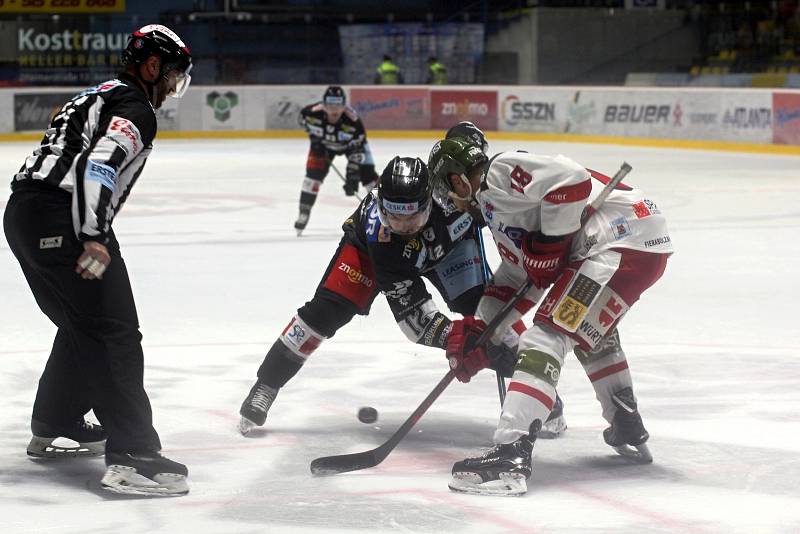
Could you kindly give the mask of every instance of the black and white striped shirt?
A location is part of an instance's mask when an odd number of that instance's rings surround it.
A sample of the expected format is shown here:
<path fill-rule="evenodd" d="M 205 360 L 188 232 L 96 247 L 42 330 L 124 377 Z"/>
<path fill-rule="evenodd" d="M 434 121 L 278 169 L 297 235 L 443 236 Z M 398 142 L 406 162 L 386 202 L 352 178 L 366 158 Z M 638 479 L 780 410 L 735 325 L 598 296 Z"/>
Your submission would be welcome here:
<path fill-rule="evenodd" d="M 12 190 L 22 186 L 30 180 L 39 181 L 63 189 L 72 194 L 72 217 L 75 234 L 81 240 L 92 240 L 106 243 L 113 218 L 121 208 L 140 173 L 151 150 L 157 127 L 155 112 L 146 95 L 133 77 L 124 74 L 119 77 L 83 91 L 66 103 L 52 120 L 39 147 L 29 156 L 12 181 Z"/>

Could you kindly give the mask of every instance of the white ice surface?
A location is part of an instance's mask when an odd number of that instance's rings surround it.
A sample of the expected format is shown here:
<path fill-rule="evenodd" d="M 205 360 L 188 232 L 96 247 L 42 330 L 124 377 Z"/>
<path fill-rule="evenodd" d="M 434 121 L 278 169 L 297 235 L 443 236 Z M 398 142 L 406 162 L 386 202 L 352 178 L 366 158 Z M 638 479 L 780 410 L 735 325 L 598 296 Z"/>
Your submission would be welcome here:
<path fill-rule="evenodd" d="M 663 279 L 634 307 L 620 327 L 656 462 L 650 466 L 629 465 L 602 442 L 603 421 L 591 388 L 577 361 L 570 357 L 560 382 L 569 428 L 562 440 L 537 442 L 529 494 L 516 500 L 452 494 L 447 488 L 451 464 L 489 444 L 499 408 L 494 375 L 484 371 L 469 384 L 453 383 L 384 463 L 373 469 L 325 478 L 311 477 L 308 466 L 314 457 L 371 449 L 386 440 L 448 370 L 442 353 L 407 342 L 380 296 L 368 318 L 357 318 L 321 347 L 279 395 L 264 429 L 245 439 L 236 433 L 237 411 L 269 346 L 299 306 L 310 298 L 338 242 L 341 224 L 357 204 L 342 194 L 340 178 L 329 174 L 304 236 L 298 239 L 293 228 L 308 143 L 298 140 L 160 141 L 115 226 L 132 278 L 144 338 L 146 383 L 166 455 L 189 465 L 191 493 L 174 499 L 124 499 L 99 490 L 102 459 L 34 463 L 25 456 L 31 405 L 55 330 L 38 309 L 5 240 L 0 240 L 0 533 L 109 533 L 113 532 L 232 533 L 298 532 L 621 533 L 669 532 L 712 533 L 800 532 L 800 344 L 797 318 L 800 217 L 800 157 L 572 144 L 494 142 L 493 151 L 522 148 L 543 153 L 563 153 L 586 165 L 612 174 L 625 159 L 635 168 L 628 180 L 650 193 L 668 218 L 676 252 Z M 426 156 L 433 141 L 376 139 L 371 142 L 379 168 L 395 154 Z M 0 144 L 0 177 L 8 181 L 36 143 Z M 381 415 L 375 425 L 359 424 L 355 412 L 363 405 L 375 406 Z M 489 257 L 498 258 L 488 240 Z"/>

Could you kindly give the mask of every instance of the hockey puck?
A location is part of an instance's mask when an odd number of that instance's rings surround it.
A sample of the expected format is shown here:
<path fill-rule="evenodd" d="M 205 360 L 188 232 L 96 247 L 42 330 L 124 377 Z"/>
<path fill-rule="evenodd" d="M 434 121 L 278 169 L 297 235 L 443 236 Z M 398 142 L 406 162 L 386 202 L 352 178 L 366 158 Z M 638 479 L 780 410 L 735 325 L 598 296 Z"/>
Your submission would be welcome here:
<path fill-rule="evenodd" d="M 372 407 L 361 407 L 358 411 L 357 417 L 359 421 L 366 424 L 370 424 L 376 422 L 378 417 L 378 413 L 376 409 Z"/>

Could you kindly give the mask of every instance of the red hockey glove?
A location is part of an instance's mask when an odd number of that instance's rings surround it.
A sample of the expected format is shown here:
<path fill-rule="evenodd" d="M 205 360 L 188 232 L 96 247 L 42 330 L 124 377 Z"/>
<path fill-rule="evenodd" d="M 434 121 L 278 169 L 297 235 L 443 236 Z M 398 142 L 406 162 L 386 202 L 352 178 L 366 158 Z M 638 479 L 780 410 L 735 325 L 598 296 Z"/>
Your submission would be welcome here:
<path fill-rule="evenodd" d="M 480 370 L 487 367 L 489 363 L 485 348 L 481 346 L 474 346 L 486 326 L 484 322 L 469 315 L 463 319 L 454 321 L 447 339 L 446 354 L 451 368 L 459 381 L 466 383 Z"/>
<path fill-rule="evenodd" d="M 529 277 L 539 289 L 543 289 L 552 284 L 560 273 L 566 262 L 572 236 L 567 236 L 557 241 L 542 242 L 544 236 L 538 232 L 528 232 L 522 242 L 523 265 Z"/>

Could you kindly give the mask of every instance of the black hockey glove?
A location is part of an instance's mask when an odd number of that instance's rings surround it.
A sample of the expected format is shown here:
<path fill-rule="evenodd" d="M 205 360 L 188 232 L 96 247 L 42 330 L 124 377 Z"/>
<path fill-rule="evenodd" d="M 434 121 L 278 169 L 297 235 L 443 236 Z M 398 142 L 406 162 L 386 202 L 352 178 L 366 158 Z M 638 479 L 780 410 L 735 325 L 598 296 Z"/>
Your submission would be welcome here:
<path fill-rule="evenodd" d="M 497 372 L 503 377 L 510 378 L 513 374 L 518 359 L 517 352 L 504 343 L 495 346 L 492 342 L 486 344 L 487 350 L 487 354 L 490 361 L 489 367 Z"/>

